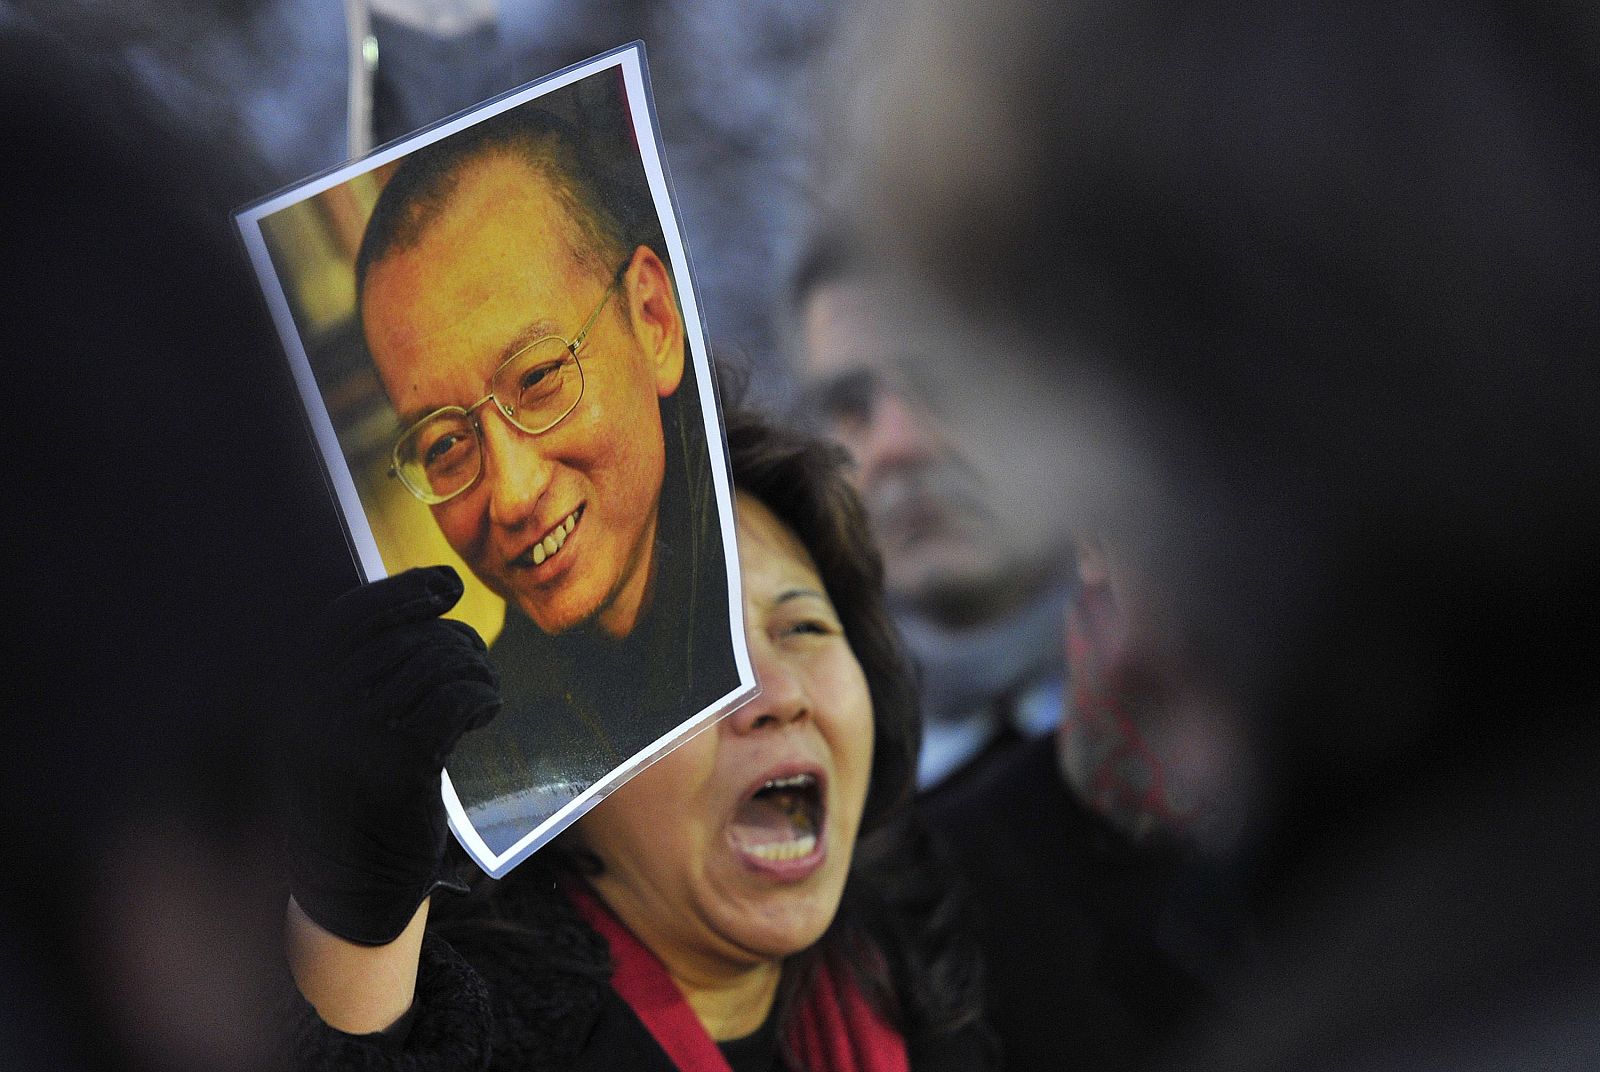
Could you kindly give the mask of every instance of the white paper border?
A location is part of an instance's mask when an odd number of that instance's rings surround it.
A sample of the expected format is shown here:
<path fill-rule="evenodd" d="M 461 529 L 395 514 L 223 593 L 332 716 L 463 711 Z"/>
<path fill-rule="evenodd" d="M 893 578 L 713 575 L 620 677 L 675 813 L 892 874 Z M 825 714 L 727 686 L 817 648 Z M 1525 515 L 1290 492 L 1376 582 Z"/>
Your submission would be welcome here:
<path fill-rule="evenodd" d="M 364 509 L 270 254 L 259 222 L 266 217 L 500 113 L 610 68 L 620 67 L 638 149 L 668 249 L 705 421 L 705 433 L 725 553 L 730 630 L 739 685 L 720 699 L 676 727 L 594 783 L 502 853 L 491 851 L 466 814 L 446 769 L 440 787 L 452 831 L 475 862 L 493 877 L 501 877 L 634 775 L 754 696 L 758 692 L 743 627 L 743 598 L 734 528 L 733 497 L 703 318 L 663 155 L 641 40 L 635 41 L 526 85 L 244 208 L 235 217 L 281 338 L 361 576 L 370 581 L 387 575 Z"/>

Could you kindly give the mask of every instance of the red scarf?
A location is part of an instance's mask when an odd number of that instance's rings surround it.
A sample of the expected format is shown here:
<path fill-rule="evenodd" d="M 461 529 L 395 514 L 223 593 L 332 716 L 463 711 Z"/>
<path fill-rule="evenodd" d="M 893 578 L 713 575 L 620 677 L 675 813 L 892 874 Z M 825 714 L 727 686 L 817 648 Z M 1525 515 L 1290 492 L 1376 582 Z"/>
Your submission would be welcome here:
<path fill-rule="evenodd" d="M 565 890 L 587 922 L 607 940 L 616 969 L 611 982 L 681 1072 L 731 1072 L 725 1059 L 657 957 L 590 890 L 572 883 Z M 817 973 L 789 1040 L 807 1072 L 909 1072 L 904 1040 L 869 1003 L 847 975 L 839 975 L 824 968 Z"/>

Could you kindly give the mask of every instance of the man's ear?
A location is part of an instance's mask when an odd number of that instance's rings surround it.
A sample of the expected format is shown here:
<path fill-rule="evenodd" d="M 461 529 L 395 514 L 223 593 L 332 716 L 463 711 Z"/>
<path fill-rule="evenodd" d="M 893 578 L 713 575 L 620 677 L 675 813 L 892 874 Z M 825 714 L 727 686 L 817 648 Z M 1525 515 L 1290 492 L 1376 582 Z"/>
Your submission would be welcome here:
<path fill-rule="evenodd" d="M 677 389 L 683 377 L 686 343 L 682 318 L 667 268 L 655 252 L 644 244 L 635 250 L 625 275 L 625 285 L 631 322 L 636 336 L 653 368 L 659 398 L 670 397 Z"/>

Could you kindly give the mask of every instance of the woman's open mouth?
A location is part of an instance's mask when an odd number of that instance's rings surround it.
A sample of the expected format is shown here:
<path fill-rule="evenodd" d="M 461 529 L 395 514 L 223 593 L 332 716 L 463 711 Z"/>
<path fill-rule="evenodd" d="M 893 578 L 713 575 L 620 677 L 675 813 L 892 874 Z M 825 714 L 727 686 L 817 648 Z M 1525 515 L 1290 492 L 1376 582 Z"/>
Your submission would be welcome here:
<path fill-rule="evenodd" d="M 735 847 L 754 869 L 785 878 L 800 878 L 814 870 L 824 856 L 822 838 L 826 808 L 821 784 L 816 774 L 807 772 L 769 779 L 757 788 L 738 808 L 729 827 L 729 835 Z"/>

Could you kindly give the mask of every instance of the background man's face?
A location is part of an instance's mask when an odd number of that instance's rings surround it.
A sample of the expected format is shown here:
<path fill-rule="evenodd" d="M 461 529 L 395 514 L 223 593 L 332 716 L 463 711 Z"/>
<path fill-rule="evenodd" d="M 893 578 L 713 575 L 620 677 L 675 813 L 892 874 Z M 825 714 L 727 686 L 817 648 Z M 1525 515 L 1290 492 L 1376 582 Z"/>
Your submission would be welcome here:
<path fill-rule="evenodd" d="M 592 621 L 614 637 L 630 633 L 649 593 L 664 457 L 659 399 L 675 391 L 682 366 L 682 321 L 672 319 L 678 365 L 664 370 L 655 359 L 660 340 L 635 309 L 642 260 L 661 263 L 642 250 L 580 349 L 585 385 L 578 407 L 552 430 L 533 437 L 513 427 L 490 405 L 478 411 L 484 443 L 483 474 L 465 493 L 431 508 L 444 537 L 483 582 L 550 634 Z M 579 261 L 572 250 L 577 231 L 543 178 L 519 160 L 498 156 L 466 164 L 448 205 L 412 247 L 392 253 L 370 268 L 363 299 L 363 327 L 385 388 L 404 423 L 444 405 L 472 405 L 486 393 L 485 381 L 518 346 L 549 333 L 571 339 L 602 299 L 610 277 Z M 557 552 L 535 565 L 533 547 L 569 523 L 572 528 Z"/>
<path fill-rule="evenodd" d="M 911 355 L 888 324 L 880 303 L 888 299 L 872 287 L 845 277 L 816 286 L 802 307 L 803 376 L 814 412 L 825 420 L 829 433 L 850 451 L 856 463 L 855 478 L 885 560 L 889 594 L 931 616 L 960 626 L 1004 611 L 1037 580 L 1010 527 L 1004 523 L 976 473 L 925 406 L 905 386 L 895 367 Z"/>

